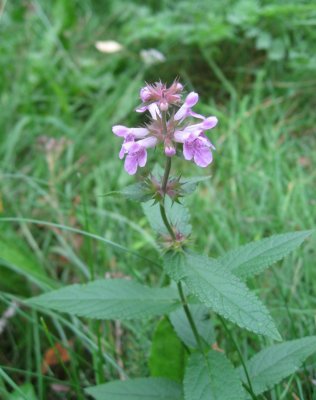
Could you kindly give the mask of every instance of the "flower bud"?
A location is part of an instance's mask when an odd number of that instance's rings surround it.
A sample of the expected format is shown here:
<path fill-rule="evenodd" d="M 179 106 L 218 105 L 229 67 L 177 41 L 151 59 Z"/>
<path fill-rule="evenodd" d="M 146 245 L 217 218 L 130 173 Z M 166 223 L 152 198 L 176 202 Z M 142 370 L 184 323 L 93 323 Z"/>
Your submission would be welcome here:
<path fill-rule="evenodd" d="M 146 85 L 145 87 L 143 87 L 140 91 L 140 97 L 143 102 L 146 102 L 150 100 L 151 95 L 150 91 Z"/>
<path fill-rule="evenodd" d="M 164 145 L 164 151 L 166 156 L 171 157 L 175 155 L 176 154 L 176 150 L 171 140 L 167 139 L 166 138 Z"/>
<path fill-rule="evenodd" d="M 168 109 L 168 103 L 167 101 L 163 99 L 161 102 L 160 100 L 159 107 L 161 111 L 167 111 Z"/>

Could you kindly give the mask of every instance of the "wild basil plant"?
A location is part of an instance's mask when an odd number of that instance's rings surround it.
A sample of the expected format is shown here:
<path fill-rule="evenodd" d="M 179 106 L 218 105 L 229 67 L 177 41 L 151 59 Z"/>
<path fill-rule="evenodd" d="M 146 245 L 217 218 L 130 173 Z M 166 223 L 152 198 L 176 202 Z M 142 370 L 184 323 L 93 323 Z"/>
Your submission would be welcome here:
<path fill-rule="evenodd" d="M 134 128 L 119 125 L 113 126 L 113 133 L 124 141 L 118 156 L 124 160 L 124 168 L 128 174 L 133 175 L 147 163 L 149 150 L 155 147 L 164 159 L 164 170 L 156 167 L 145 179 L 120 191 L 125 197 L 144 203 L 143 208 L 152 228 L 156 231 L 164 271 L 169 277 L 169 283 L 166 287 L 152 288 L 131 280 L 121 279 L 111 279 L 97 280 L 90 283 L 73 285 L 30 299 L 29 304 L 88 318 L 123 320 L 164 316 L 158 324 L 149 361 L 151 376 L 112 382 L 85 389 L 87 393 L 99 400 L 152 400 L 156 399 L 177 400 L 235 400 L 264 398 L 262 394 L 286 377 L 299 369 L 306 358 L 316 351 L 316 337 L 308 337 L 284 342 L 268 310 L 255 293 L 247 287 L 247 279 L 258 274 L 300 245 L 304 239 L 310 235 L 309 231 L 282 234 L 251 243 L 231 251 L 216 259 L 196 253 L 190 249 L 191 227 L 189 221 L 189 213 L 182 198 L 194 191 L 198 184 L 206 177 L 188 178 L 181 177 L 180 171 L 172 171 L 172 160 L 178 157 L 206 169 L 212 162 L 214 146 L 207 135 L 219 123 L 215 116 L 204 117 L 193 110 L 198 101 L 198 93 L 192 92 L 184 96 L 184 88 L 177 80 L 169 87 L 160 82 L 143 87 L 140 91 L 141 105 L 135 110 L 140 113 L 148 113 L 149 119 L 145 126 Z M 264 336 L 277 343 L 265 348 L 246 360 L 226 321 L 234 323 L 240 328 Z M 233 363 L 217 344 L 213 320 L 222 325 L 224 333 L 231 342 L 239 361 Z M 176 363 L 174 359 L 179 353 L 183 354 Z"/>

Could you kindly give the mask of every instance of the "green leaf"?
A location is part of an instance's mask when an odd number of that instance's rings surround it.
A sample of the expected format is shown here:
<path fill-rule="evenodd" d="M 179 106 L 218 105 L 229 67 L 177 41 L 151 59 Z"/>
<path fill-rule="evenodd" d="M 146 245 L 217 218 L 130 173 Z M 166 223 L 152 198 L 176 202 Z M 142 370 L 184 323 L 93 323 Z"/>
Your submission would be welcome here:
<path fill-rule="evenodd" d="M 166 314 L 175 309 L 178 305 L 177 294 L 175 290 L 170 288 L 153 288 L 147 287 L 135 282 L 123 279 L 109 279 L 96 281 L 86 284 L 79 284 L 73 285 L 38 296 L 27 301 L 28 304 L 56 310 L 74 315 L 91 318 L 102 319 L 128 319 L 149 317 Z"/>
<path fill-rule="evenodd" d="M 164 377 L 177 381 L 182 381 L 184 372 L 184 368 L 186 356 L 186 352 L 182 343 L 178 338 L 170 322 L 166 319 L 162 319 L 159 323 L 154 333 L 149 361 L 149 365 L 151 376 Z"/>
<path fill-rule="evenodd" d="M 185 194 L 190 194 L 194 192 L 198 186 L 199 183 L 210 179 L 210 176 L 204 176 L 200 177 L 184 178 L 180 180 L 181 188 L 182 192 Z"/>
<path fill-rule="evenodd" d="M 165 202 L 166 213 L 171 224 L 175 231 L 185 236 L 190 235 L 192 228 L 190 224 L 190 215 L 188 209 L 184 205 L 177 203 L 173 202 L 169 197 L 166 197 Z M 168 232 L 161 217 L 159 208 L 159 204 L 154 204 L 150 201 L 143 204 L 143 209 L 146 216 L 153 230 L 162 235 L 168 235 Z"/>
<path fill-rule="evenodd" d="M 268 336 L 276 340 L 280 340 L 280 336 L 274 323 L 267 309 L 255 295 L 249 290 L 245 284 L 232 274 L 219 263 L 204 256 L 200 256 L 193 253 L 182 252 L 175 253 L 169 252 L 164 257 L 164 268 L 171 278 L 178 282 L 184 281 L 190 292 L 196 296 L 201 302 L 219 314 L 240 326 L 256 333 Z"/>
<path fill-rule="evenodd" d="M 215 341 L 215 335 L 213 325 L 210 319 L 210 312 L 204 305 L 200 304 L 190 304 L 189 308 L 199 334 L 202 339 L 209 345 L 213 344 Z M 187 346 L 191 348 L 195 348 L 198 346 L 195 338 L 183 308 L 179 308 L 171 313 L 169 316 L 171 322 L 176 332 L 180 338 Z"/>
<path fill-rule="evenodd" d="M 222 265 L 240 278 L 245 279 L 251 276 L 258 274 L 271 265 L 287 255 L 301 244 L 307 237 L 311 235 L 312 231 L 301 231 L 297 232 L 282 234 L 263 239 L 259 241 L 252 242 L 246 245 L 230 251 L 220 258 L 218 260 Z"/>
<path fill-rule="evenodd" d="M 181 385 L 168 379 L 162 378 L 137 378 L 124 381 L 116 381 L 85 389 L 86 392 L 97 400 L 172 400 L 183 400 L 182 389 Z"/>
<path fill-rule="evenodd" d="M 148 187 L 144 182 L 138 182 L 138 183 L 130 185 L 121 190 L 119 193 L 131 200 L 132 200 L 140 202 L 145 202 L 151 199 L 153 195 L 149 192 Z"/>
<path fill-rule="evenodd" d="M 298 370 L 304 360 L 311 355 L 316 352 L 316 336 L 311 336 L 274 345 L 261 351 L 248 361 L 246 362 L 246 366 L 255 394 L 259 394 L 269 389 L 286 377 Z M 241 377 L 244 382 L 247 383 L 246 377 L 243 368 L 239 367 L 238 369 Z"/>
<path fill-rule="evenodd" d="M 196 353 L 191 355 L 186 369 L 184 381 L 184 392 L 186 400 L 241 400 L 245 399 L 245 394 L 237 372 L 231 363 L 223 354 L 211 350 L 206 356 L 202 354 Z"/>

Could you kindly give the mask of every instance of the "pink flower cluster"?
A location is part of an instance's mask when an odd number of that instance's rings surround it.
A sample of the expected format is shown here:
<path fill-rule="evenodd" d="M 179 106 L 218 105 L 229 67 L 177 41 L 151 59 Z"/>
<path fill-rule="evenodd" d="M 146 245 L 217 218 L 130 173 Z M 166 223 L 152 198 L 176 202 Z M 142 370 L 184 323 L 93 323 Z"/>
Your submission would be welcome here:
<path fill-rule="evenodd" d="M 193 160 L 199 167 L 207 167 L 212 161 L 212 150 L 215 148 L 204 132 L 211 129 L 217 125 L 218 120 L 215 116 L 205 117 L 195 112 L 191 109 L 198 103 L 198 94 L 194 92 L 190 92 L 183 101 L 182 96 L 183 87 L 177 80 L 169 87 L 160 82 L 150 85 L 148 84 L 140 90 L 140 97 L 143 103 L 135 110 L 138 112 L 144 112 L 148 111 L 150 115 L 150 122 L 143 127 L 135 128 L 130 128 L 120 125 L 113 126 L 112 130 L 114 134 L 124 139 L 119 155 L 122 160 L 126 155 L 124 168 L 131 176 L 137 172 L 138 167 L 144 167 L 147 161 L 147 149 L 162 144 L 164 148 L 165 155 L 169 157 L 175 156 L 181 146 L 183 157 L 187 160 Z M 195 118 L 201 120 L 197 123 L 190 123 L 190 118 Z"/>

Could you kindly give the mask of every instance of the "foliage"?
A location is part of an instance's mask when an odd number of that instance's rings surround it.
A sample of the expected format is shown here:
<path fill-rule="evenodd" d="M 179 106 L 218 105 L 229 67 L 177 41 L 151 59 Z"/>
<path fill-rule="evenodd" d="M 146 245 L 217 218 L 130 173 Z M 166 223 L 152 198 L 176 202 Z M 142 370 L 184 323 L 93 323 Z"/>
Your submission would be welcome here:
<path fill-rule="evenodd" d="M 223 354 L 213 351 L 212 351 L 206 356 L 199 354 L 192 354 L 188 363 L 184 380 L 184 388 L 185 398 L 189 400 L 205 400 L 210 398 L 219 400 L 223 399 L 232 400 L 243 400 L 245 396 L 242 386 L 237 373 L 233 366 Z"/>
<path fill-rule="evenodd" d="M 231 274 L 215 261 L 211 260 L 206 257 L 191 253 L 172 253 L 166 255 L 164 259 L 164 265 L 167 272 L 176 282 L 183 281 L 186 285 L 191 293 L 197 297 L 199 301 L 219 314 L 235 323 L 241 327 L 253 332 L 268 336 L 277 340 L 281 339 L 277 329 L 272 319 L 264 305 L 259 300 L 237 277 Z"/>
<path fill-rule="evenodd" d="M 201 304 L 190 304 L 189 307 L 192 315 L 200 337 L 209 345 L 212 345 L 215 341 L 215 334 L 213 325 L 212 325 L 210 312 L 207 307 L 206 307 Z M 178 309 L 170 313 L 170 320 L 177 334 L 184 344 L 190 348 L 197 348 L 198 345 L 184 311 L 182 308 L 178 308 Z"/>
<path fill-rule="evenodd" d="M 186 207 L 182 204 L 174 203 L 171 199 L 167 198 L 166 203 L 166 210 L 169 216 L 171 225 L 176 232 L 186 237 L 190 235 L 192 228 L 190 224 L 190 216 Z M 143 205 L 143 209 L 153 230 L 162 235 L 167 235 L 168 232 L 163 222 L 161 215 L 160 216 L 159 204 L 154 204 L 151 200 Z"/>
<path fill-rule="evenodd" d="M 181 78 L 188 90 L 197 90 L 201 96 L 200 112 L 218 115 L 220 124 L 212 139 L 217 147 L 211 180 L 205 180 L 185 202 L 192 215 L 189 223 L 195 228 L 186 244 L 194 243 L 195 253 L 211 254 L 219 260 L 235 260 L 237 246 L 255 240 L 253 247 L 240 247 L 239 275 L 271 311 L 283 336 L 292 339 L 314 334 L 315 251 L 314 237 L 270 270 L 267 263 L 250 262 L 247 255 L 261 242 L 274 244 L 274 239 L 263 239 L 274 233 L 302 231 L 314 228 L 316 215 L 314 206 L 315 164 L 315 79 L 315 5 L 304 1 L 207 1 L 94 1 L 81 2 L 32 0 L 28 2 L 5 2 L 1 10 L 0 107 L 1 138 L 0 145 L 0 225 L 0 322 L 13 301 L 18 305 L 12 318 L 7 319 L 0 338 L 0 397 L 6 399 L 26 394 L 42 400 L 55 397 L 84 399 L 83 386 L 99 385 L 101 391 L 103 382 L 128 376 L 148 376 L 149 369 L 143 355 L 150 352 L 153 330 L 158 322 L 153 318 L 119 322 L 89 321 L 38 307 L 21 305 L 23 299 L 64 286 L 93 279 L 126 277 L 148 288 L 165 286 L 170 278 L 161 274 L 160 249 L 140 207 L 120 196 L 110 197 L 103 194 L 120 191 L 133 182 L 123 172 L 115 156 L 119 149 L 110 133 L 113 123 L 135 124 L 139 119 L 129 114 L 137 105 L 137 93 L 144 80 Z M 310 358 L 305 368 L 295 370 L 290 360 L 281 364 L 277 380 L 266 380 L 268 389 L 291 373 L 291 378 L 264 395 L 268 398 L 300 397 L 312 400 L 310 377 L 315 367 L 315 358 Z M 194 318 L 203 344 L 216 341 L 238 368 L 244 384 L 248 385 L 236 351 L 215 313 L 207 308 L 208 321 Z M 70 362 L 55 367 L 47 374 L 42 373 L 42 354 L 55 343 L 63 343 L 70 355 Z M 169 315 L 175 330 L 189 350 L 200 351 L 184 313 L 179 307 Z M 269 350 L 259 336 L 238 329 L 237 342 L 243 357 L 248 358 Z M 168 394 L 174 399 L 183 397 L 181 385 L 165 380 L 152 385 L 148 377 L 140 392 Z M 118 40 L 125 48 L 117 54 L 103 54 L 94 49 L 95 40 Z M 165 62 L 147 65 L 139 51 L 154 48 L 165 54 Z M 201 173 L 178 160 L 173 166 L 185 181 Z M 312 341 L 294 355 L 298 366 L 313 351 Z M 205 308 L 185 289 L 191 310 Z M 271 346 L 277 356 L 279 346 L 296 347 L 294 340 Z M 130 393 L 131 380 L 114 383 Z M 293 250 L 306 233 L 293 234 Z M 284 244 L 272 256 L 275 262 L 277 253 L 292 245 Z M 69 392 L 54 392 L 56 386 Z M 140 398 L 137 386 L 133 398 Z M 205 333 L 214 326 L 213 336 Z"/>
<path fill-rule="evenodd" d="M 262 272 L 264 269 L 278 261 L 288 254 L 302 243 L 313 231 L 302 231 L 273 236 L 256 242 L 254 242 L 229 252 L 219 259 L 220 263 L 234 274 L 243 279 L 244 279 Z"/>
<path fill-rule="evenodd" d="M 170 322 L 166 319 L 162 319 L 157 326 L 152 339 L 152 345 L 149 360 L 149 367 L 151 376 L 164 377 L 181 382 L 183 378 L 185 362 L 187 357 L 187 354 L 181 342 L 177 336 Z"/>
<path fill-rule="evenodd" d="M 307 337 L 286 342 L 268 347 L 259 352 L 246 363 L 246 367 L 255 393 L 259 394 L 269 389 L 289 375 L 295 373 L 300 367 L 304 360 L 316 351 L 316 336 L 312 337 Z M 242 379 L 246 382 L 245 372 L 240 368 L 239 368 Z"/>
<path fill-rule="evenodd" d="M 96 281 L 81 285 L 73 285 L 51 292 L 42 295 L 29 300 L 29 304 L 39 306 L 89 318 L 106 319 L 123 319 L 142 318 L 160 315 L 167 313 L 175 309 L 178 305 L 176 293 L 174 290 L 165 288 L 149 288 L 138 283 L 122 279 L 113 279 Z"/>
<path fill-rule="evenodd" d="M 142 398 L 150 400 L 181 400 L 183 399 L 180 386 L 174 382 L 163 378 L 138 378 L 126 381 L 115 381 L 102 385 L 86 389 L 86 392 L 91 395 L 94 399 L 99 400 L 138 400 Z"/>

